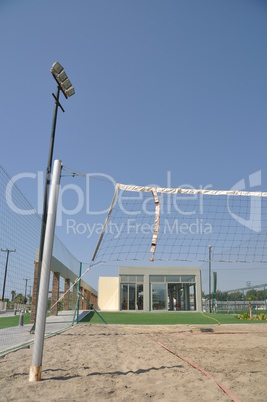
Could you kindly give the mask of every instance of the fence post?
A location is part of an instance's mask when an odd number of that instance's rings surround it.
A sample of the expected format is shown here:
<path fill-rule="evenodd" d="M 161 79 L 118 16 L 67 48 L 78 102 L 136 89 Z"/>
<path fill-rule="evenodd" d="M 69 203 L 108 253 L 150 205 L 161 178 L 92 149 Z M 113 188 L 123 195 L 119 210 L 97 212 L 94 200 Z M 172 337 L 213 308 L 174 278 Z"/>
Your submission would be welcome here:
<path fill-rule="evenodd" d="M 234 313 L 236 314 L 236 294 L 234 291 L 234 299 L 235 305 L 235 309 Z"/>
<path fill-rule="evenodd" d="M 266 290 L 264 285 L 264 295 L 265 307 L 266 313 L 267 311 L 266 298 Z"/>
<path fill-rule="evenodd" d="M 252 288 L 253 304 L 253 309 L 255 314 L 255 303 L 254 292 L 254 288 Z"/>
<path fill-rule="evenodd" d="M 19 326 L 23 326 L 23 314 L 21 310 L 19 318 Z"/>
<path fill-rule="evenodd" d="M 82 262 L 80 262 L 80 266 L 79 279 L 78 285 L 77 298 L 77 323 L 78 325 L 79 313 L 79 308 L 80 292 L 80 285 L 81 281 L 82 267 Z"/>

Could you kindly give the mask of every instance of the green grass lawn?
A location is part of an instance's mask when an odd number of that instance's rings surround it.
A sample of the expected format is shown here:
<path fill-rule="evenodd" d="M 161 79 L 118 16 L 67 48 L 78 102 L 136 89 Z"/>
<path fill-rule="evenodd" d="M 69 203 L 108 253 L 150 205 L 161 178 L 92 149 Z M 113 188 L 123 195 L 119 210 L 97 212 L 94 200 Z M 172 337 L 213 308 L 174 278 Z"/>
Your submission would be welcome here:
<path fill-rule="evenodd" d="M 18 326 L 19 322 L 19 313 L 17 313 L 17 315 L 6 317 L 1 317 L 0 315 L 0 329 L 4 329 L 5 328 Z M 31 324 L 30 323 L 31 314 L 30 312 L 28 313 L 24 313 L 23 316 L 23 325 Z M 50 316 L 50 312 L 47 312 L 46 317 Z"/>
<path fill-rule="evenodd" d="M 11 327 L 18 326 L 19 322 L 19 314 L 15 316 L 4 317 L 0 317 L 0 329 Z M 23 325 L 30 324 L 30 313 L 26 313 L 24 314 L 23 315 Z"/>
<path fill-rule="evenodd" d="M 184 312 L 180 313 L 160 312 L 146 313 L 134 312 L 128 313 L 130 312 L 101 312 L 100 314 L 107 323 L 108 324 L 120 324 L 125 325 L 129 324 L 136 325 L 179 325 L 177 324 L 191 325 L 198 324 L 207 325 L 230 324 L 267 323 L 267 321 L 260 321 L 240 320 L 235 318 L 234 315 L 223 314 L 195 313 L 189 312 L 191 313 Z M 91 312 L 79 322 L 82 324 L 84 323 L 97 324 L 105 324 L 95 312 Z"/>

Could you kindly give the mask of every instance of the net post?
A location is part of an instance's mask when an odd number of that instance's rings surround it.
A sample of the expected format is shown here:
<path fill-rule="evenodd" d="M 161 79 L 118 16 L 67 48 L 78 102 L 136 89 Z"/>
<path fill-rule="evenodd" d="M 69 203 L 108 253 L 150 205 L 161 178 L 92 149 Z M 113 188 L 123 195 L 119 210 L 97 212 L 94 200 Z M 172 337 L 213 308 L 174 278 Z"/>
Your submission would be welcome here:
<path fill-rule="evenodd" d="M 209 313 L 213 312 L 212 311 L 211 300 L 211 259 L 212 245 L 210 245 L 208 246 L 209 250 Z"/>
<path fill-rule="evenodd" d="M 80 294 L 81 296 L 88 304 L 100 318 L 107 326 L 107 323 L 104 319 L 94 307 L 83 294 Z"/>
<path fill-rule="evenodd" d="M 48 299 L 49 281 L 53 247 L 55 229 L 57 206 L 62 165 L 61 160 L 56 160 L 54 163 L 53 175 L 49 200 L 47 224 L 44 241 L 44 246 L 42 266 L 42 274 L 40 279 L 39 298 L 37 309 L 35 334 L 32 360 L 32 364 L 30 368 L 29 381 L 32 382 L 36 382 L 41 380 L 41 373 L 43 349 L 44 342 L 45 328 L 47 304 Z"/>
<path fill-rule="evenodd" d="M 72 326 L 74 326 L 74 323 L 76 319 L 77 305 L 77 300 L 76 302 L 75 309 L 72 322 Z"/>

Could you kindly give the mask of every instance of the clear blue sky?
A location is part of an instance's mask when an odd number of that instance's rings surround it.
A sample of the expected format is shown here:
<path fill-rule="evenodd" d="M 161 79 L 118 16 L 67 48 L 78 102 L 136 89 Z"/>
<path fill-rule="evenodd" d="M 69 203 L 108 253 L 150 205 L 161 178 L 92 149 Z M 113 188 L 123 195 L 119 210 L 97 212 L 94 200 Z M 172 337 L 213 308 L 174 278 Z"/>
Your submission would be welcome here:
<path fill-rule="evenodd" d="M 1 94 L 0 98 L 1 132 L 1 164 L 11 176 L 23 172 L 46 171 L 54 102 L 51 94 L 56 91 L 56 84 L 50 72 L 53 62 L 58 60 L 64 67 L 76 91 L 76 95 L 66 101 L 61 95 L 64 114 L 59 110 L 57 125 L 54 158 L 62 160 L 64 165 L 84 173 L 99 173 L 110 176 L 118 182 L 142 185 L 156 184 L 163 187 L 169 185 L 176 187 L 186 184 L 196 187 L 210 185 L 216 189 L 228 189 L 242 179 L 247 180 L 250 174 L 261 170 L 261 185 L 255 190 L 267 190 L 267 2 L 263 0 L 174 0 L 119 1 L 63 0 L 38 2 L 33 0 L 0 0 Z M 56 230 L 59 237 L 80 261 L 90 261 L 96 239 L 67 233 L 64 225 Z M 98 181 L 90 189 L 90 206 L 94 211 L 109 207 L 113 190 L 112 185 Z M 37 209 L 37 184 L 26 178 L 17 183 L 25 195 Z M 91 216 L 82 211 L 74 217 L 77 222 L 90 222 Z M 74 183 L 82 187 L 82 179 L 63 178 L 63 184 Z M 65 197 L 65 208 L 74 208 L 76 201 Z M 106 216 L 100 215 L 96 218 L 102 223 Z"/>

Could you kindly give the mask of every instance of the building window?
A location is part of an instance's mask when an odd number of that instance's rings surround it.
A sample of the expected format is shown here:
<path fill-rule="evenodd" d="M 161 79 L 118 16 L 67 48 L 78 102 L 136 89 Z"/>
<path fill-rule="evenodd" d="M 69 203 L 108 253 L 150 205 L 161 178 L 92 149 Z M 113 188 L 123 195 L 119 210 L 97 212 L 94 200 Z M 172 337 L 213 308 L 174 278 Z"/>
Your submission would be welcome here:
<path fill-rule="evenodd" d="M 177 283 L 181 282 L 181 276 L 179 275 L 180 276 L 176 275 L 169 275 L 166 277 L 166 281 L 169 283 Z"/>
<path fill-rule="evenodd" d="M 195 276 L 182 275 L 181 278 L 181 282 L 186 283 L 195 283 Z"/>
<path fill-rule="evenodd" d="M 138 284 L 137 287 L 137 304 L 138 310 L 143 310 L 143 284 Z"/>
<path fill-rule="evenodd" d="M 144 277 L 141 275 L 136 276 L 134 275 L 128 275 L 126 276 L 124 275 L 120 277 L 121 282 L 120 289 L 120 310 L 143 310 L 143 285 Z M 121 283 L 123 282 L 129 282 L 127 283 Z"/>
<path fill-rule="evenodd" d="M 136 285 L 134 284 L 130 284 L 129 287 L 129 310 L 135 310 L 136 308 Z"/>
<path fill-rule="evenodd" d="M 165 282 L 165 276 L 161 275 L 150 275 L 150 282 Z"/>
<path fill-rule="evenodd" d="M 151 310 L 162 310 L 181 311 L 185 311 L 196 310 L 195 279 L 196 281 L 195 275 L 150 275 L 150 290 Z"/>

